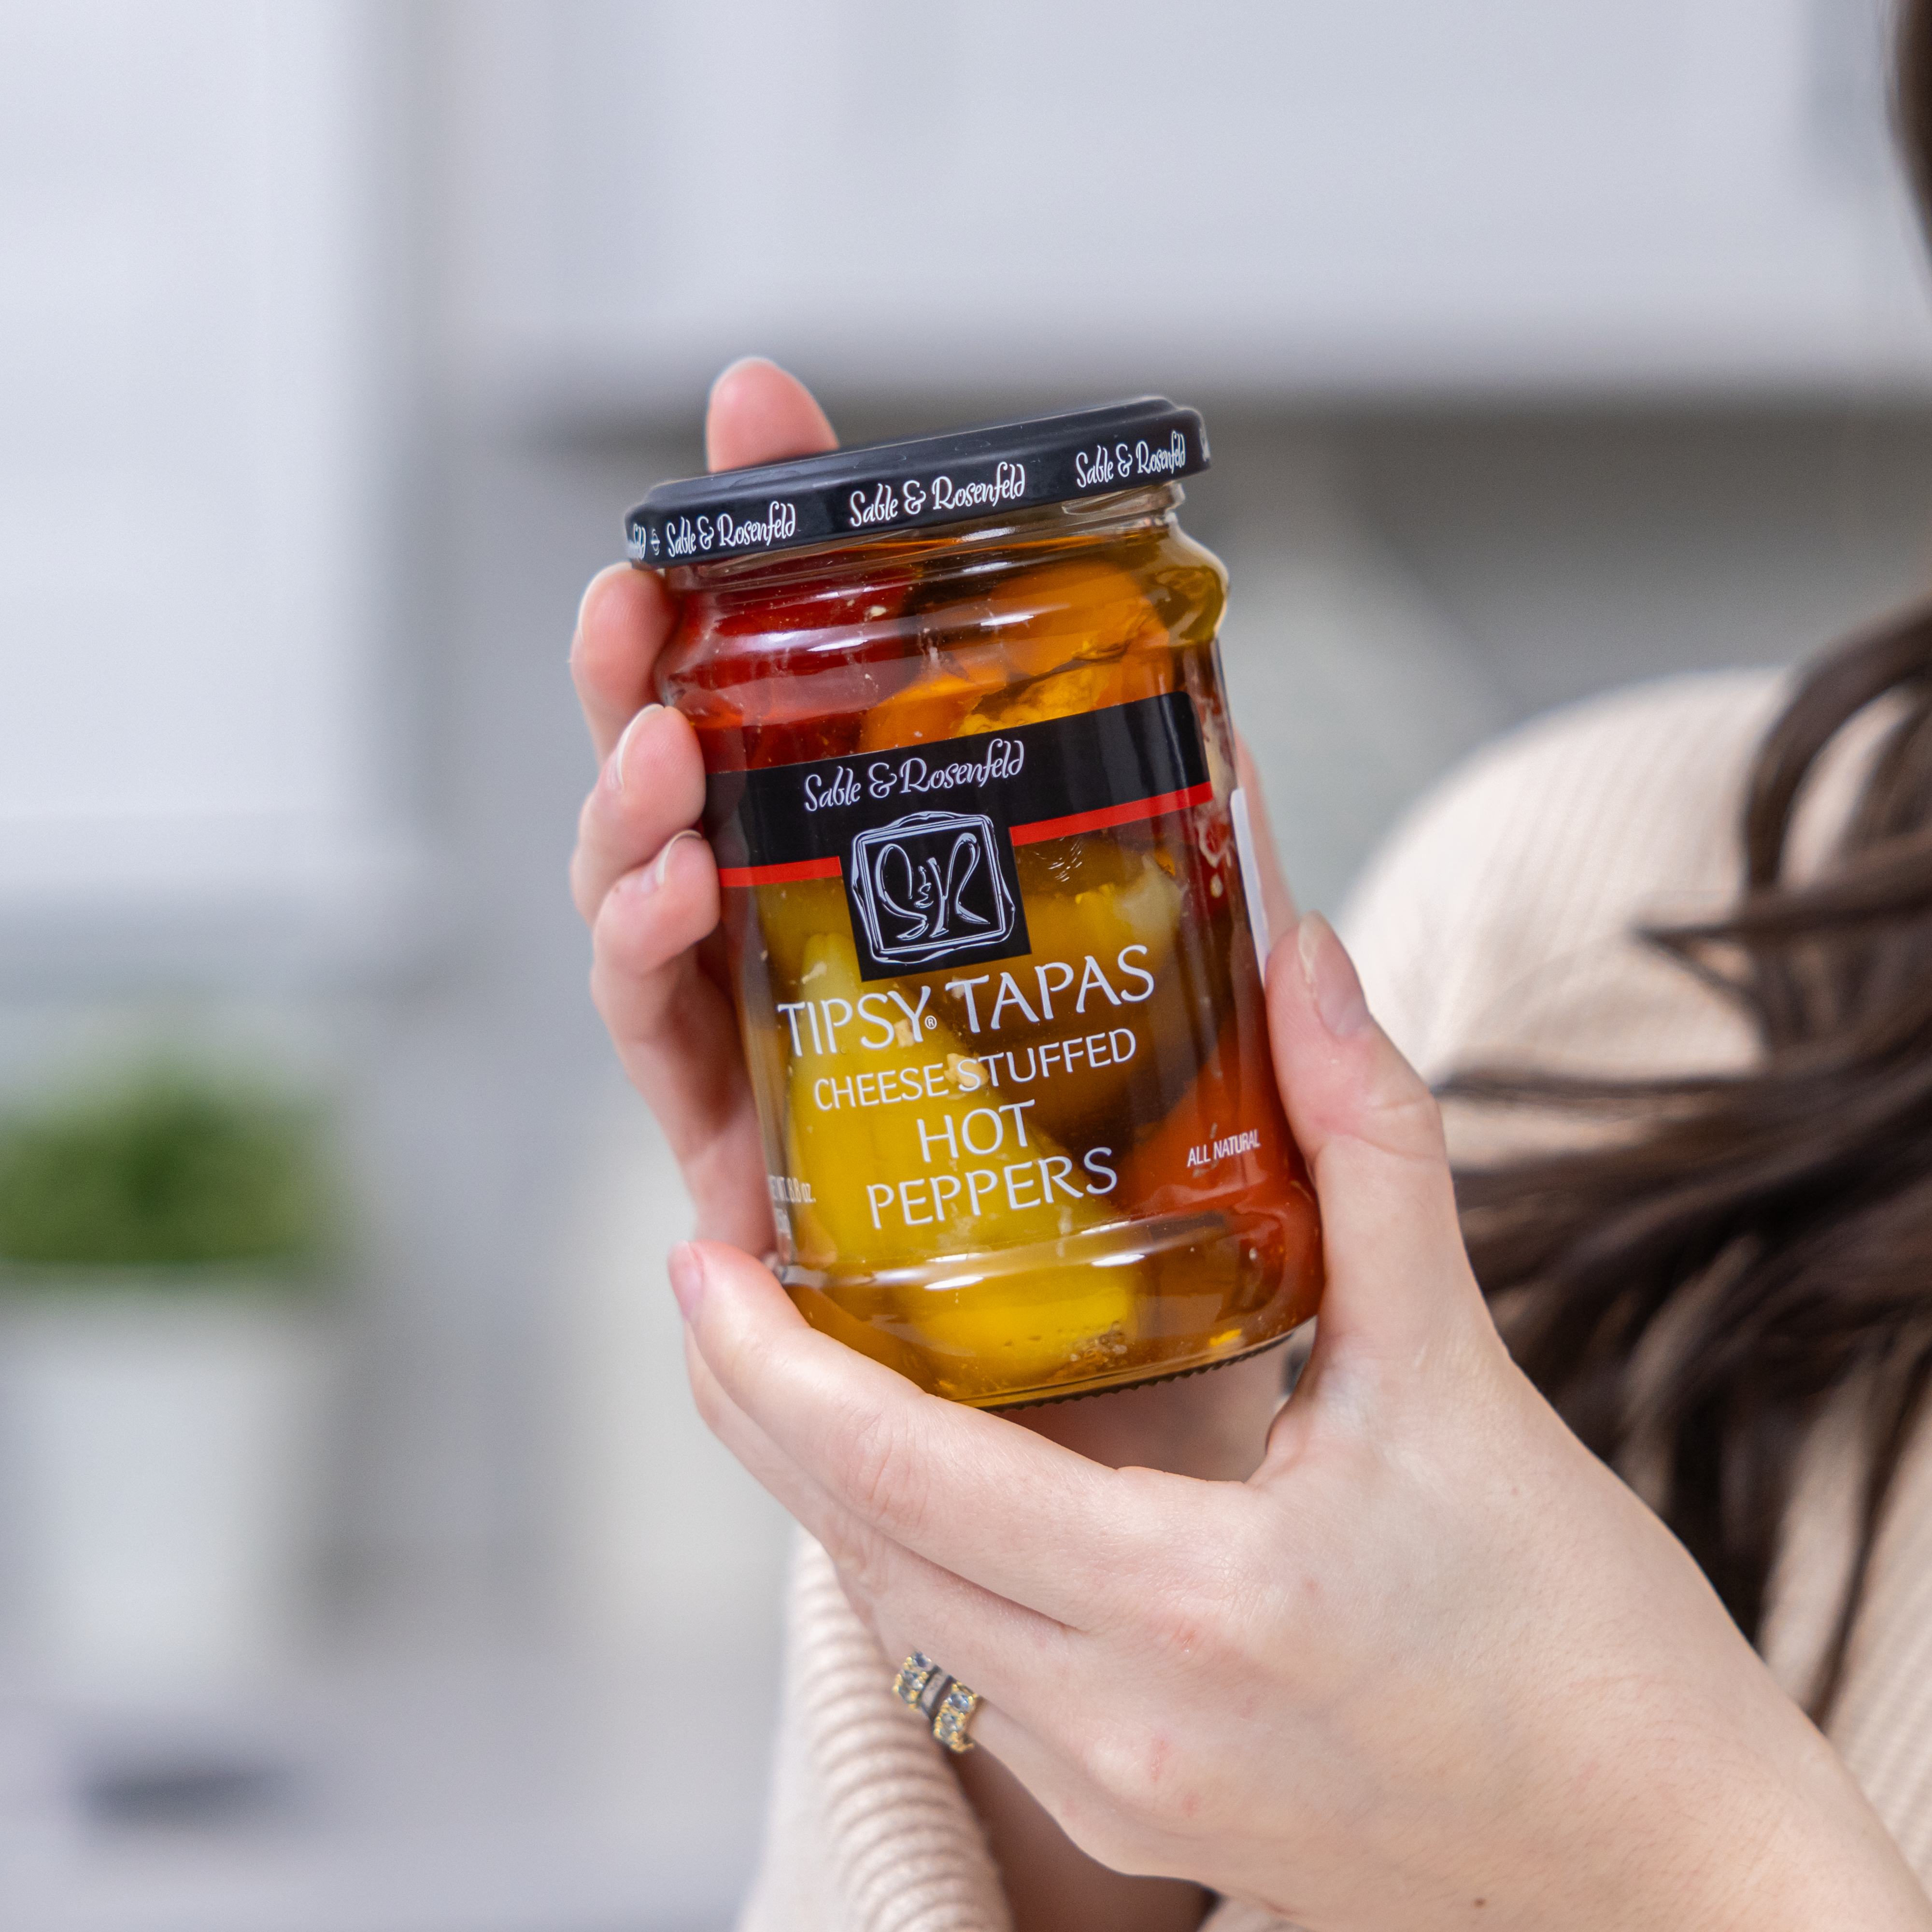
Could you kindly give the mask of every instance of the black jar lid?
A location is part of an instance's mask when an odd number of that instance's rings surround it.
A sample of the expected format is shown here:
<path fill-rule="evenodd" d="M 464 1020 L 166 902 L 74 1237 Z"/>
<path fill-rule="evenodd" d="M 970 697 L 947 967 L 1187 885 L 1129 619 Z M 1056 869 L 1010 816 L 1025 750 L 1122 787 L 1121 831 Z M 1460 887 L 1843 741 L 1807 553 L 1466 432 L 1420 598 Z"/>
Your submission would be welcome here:
<path fill-rule="evenodd" d="M 898 531 L 982 518 L 1007 508 L 1030 508 L 1171 481 L 1207 468 L 1210 457 L 1201 416 L 1162 398 L 1147 397 L 1074 412 L 866 446 L 660 484 L 626 518 L 627 552 L 632 562 L 656 568 L 724 560 L 838 540 L 860 541 Z"/>

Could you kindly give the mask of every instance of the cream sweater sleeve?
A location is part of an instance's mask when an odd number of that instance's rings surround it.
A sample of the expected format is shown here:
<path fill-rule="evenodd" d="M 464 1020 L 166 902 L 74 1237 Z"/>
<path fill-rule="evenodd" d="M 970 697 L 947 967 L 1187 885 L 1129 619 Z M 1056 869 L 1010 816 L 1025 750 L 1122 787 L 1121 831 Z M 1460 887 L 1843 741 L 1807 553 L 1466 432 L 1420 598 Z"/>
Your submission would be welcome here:
<path fill-rule="evenodd" d="M 741 1932 L 1011 1932 L 1000 1880 L 970 1808 L 927 1727 L 891 1694 L 898 1659 L 888 1662 L 847 1603 L 824 1549 L 802 1533 L 796 1538 L 788 1588 L 787 1643 L 772 1786 L 760 1862 L 740 1924 Z"/>
<path fill-rule="evenodd" d="M 1636 921 L 1682 918 L 1721 908 L 1736 892 L 1738 805 L 1752 751 L 1778 704 L 1782 680 L 1767 672 L 1681 678 L 1611 695 L 1540 721 L 1478 754 L 1409 814 L 1371 865 L 1340 921 L 1377 1017 L 1428 1077 L 1485 1058 L 1624 1072 L 1741 1064 L 1751 1051 L 1748 1034 L 1727 1007 L 1629 936 Z M 763 1854 L 742 1932 L 1011 1932 L 998 1873 L 940 1749 L 890 1691 L 893 1670 L 846 1604 L 824 1551 L 802 1537 L 790 1583 L 785 1686 Z M 1932 1458 L 1923 1458 L 1894 1516 L 1834 1736 L 1879 1809 L 1924 1872 L 1932 1859 Z M 1844 1457 L 1826 1444 L 1810 1457 L 1774 1592 L 1772 1661 L 1788 1687 L 1801 1694 L 1841 1544 Z M 1226 1900 L 1210 1916 L 1208 1932 L 1282 1932 L 1284 1922 L 1254 1907 Z"/>
<path fill-rule="evenodd" d="M 1751 755 L 1778 702 L 1783 681 L 1771 673 L 1753 671 L 1686 676 L 1612 693 L 1537 720 L 1474 755 L 1411 812 L 1372 859 L 1337 923 L 1358 963 L 1372 1011 L 1413 1063 L 1432 1082 L 1456 1066 L 1491 1060 L 1625 1072 L 1739 1062 L 1751 1050 L 1749 1035 L 1724 1005 L 1632 936 L 1637 923 L 1706 915 L 1726 906 L 1738 889 L 1739 800 Z"/>

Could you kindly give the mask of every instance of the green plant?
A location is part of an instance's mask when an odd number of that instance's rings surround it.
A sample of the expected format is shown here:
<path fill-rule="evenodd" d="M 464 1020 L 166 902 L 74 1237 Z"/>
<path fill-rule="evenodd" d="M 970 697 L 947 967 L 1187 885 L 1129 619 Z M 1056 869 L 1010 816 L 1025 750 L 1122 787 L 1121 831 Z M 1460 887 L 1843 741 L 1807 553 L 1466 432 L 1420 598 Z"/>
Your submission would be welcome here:
<path fill-rule="evenodd" d="M 314 1273 L 328 1253 L 334 1214 L 321 1118 L 316 1109 L 264 1090 L 174 1068 L 154 1068 L 112 1089 L 18 1113 L 0 1123 L 0 1262 L 31 1270 L 257 1270 L 292 1278 Z"/>

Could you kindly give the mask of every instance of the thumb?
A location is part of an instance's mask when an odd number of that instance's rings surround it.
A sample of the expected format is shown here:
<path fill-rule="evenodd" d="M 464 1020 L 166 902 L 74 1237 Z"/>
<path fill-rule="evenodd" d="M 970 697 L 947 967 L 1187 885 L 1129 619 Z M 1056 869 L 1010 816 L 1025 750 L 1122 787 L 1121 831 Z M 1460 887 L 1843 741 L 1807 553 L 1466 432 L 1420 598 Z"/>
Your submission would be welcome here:
<path fill-rule="evenodd" d="M 1321 1209 L 1328 1280 L 1318 1327 L 1320 1346 L 1408 1364 L 1466 1332 L 1471 1321 L 1494 1334 L 1462 1246 L 1438 1106 L 1427 1087 L 1372 1019 L 1354 967 L 1336 934 L 1319 914 L 1310 914 L 1271 954 L 1268 982 L 1270 1040 L 1276 1076 L 1292 1130 L 1310 1163 Z"/>
<path fill-rule="evenodd" d="M 1237 782 L 1246 800 L 1249 831 L 1259 878 L 1267 934 L 1272 935 L 1284 934 L 1296 923 L 1296 908 L 1280 862 L 1258 766 L 1244 737 L 1235 734 Z"/>
<path fill-rule="evenodd" d="M 800 381 L 764 358 L 747 357 L 730 364 L 715 380 L 708 400 L 706 423 L 706 466 L 713 472 L 776 461 L 836 449 L 838 439 L 818 402 Z"/>

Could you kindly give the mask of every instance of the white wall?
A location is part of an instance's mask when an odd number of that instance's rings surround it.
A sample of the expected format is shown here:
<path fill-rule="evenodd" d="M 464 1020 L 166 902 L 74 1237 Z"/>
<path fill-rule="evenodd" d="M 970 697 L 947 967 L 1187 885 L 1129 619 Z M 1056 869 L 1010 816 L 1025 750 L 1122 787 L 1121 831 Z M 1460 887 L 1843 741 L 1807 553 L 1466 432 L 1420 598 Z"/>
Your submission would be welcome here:
<path fill-rule="evenodd" d="M 412 862 L 397 802 L 386 796 L 380 748 L 386 617 L 380 541 L 391 443 L 382 415 L 380 214 L 369 15 L 349 0 L 46 4 L 0 5 L 0 972 L 137 974 L 352 956 L 396 917 Z"/>
<path fill-rule="evenodd" d="M 1882 0 L 848 0 L 805 8 L 780 1 L 492 0 L 452 14 L 459 177 L 470 188 L 456 253 L 461 360 L 479 391 L 542 409 L 681 410 L 694 383 L 748 345 L 794 358 L 826 383 L 1000 395 L 1165 387 L 1292 398 L 1333 393 L 1791 389 L 1820 393 L 1932 384 L 1932 347 L 1914 236 L 1884 152 Z"/>

